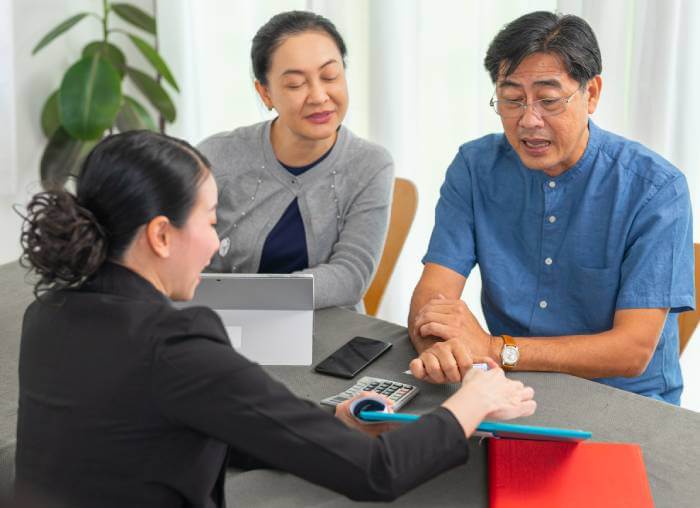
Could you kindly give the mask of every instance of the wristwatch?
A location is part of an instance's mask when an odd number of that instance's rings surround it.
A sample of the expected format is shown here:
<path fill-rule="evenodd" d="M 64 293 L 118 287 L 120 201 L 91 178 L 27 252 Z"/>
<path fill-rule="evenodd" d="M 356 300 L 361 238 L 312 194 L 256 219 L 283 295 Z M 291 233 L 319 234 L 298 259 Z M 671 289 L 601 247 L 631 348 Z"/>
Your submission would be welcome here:
<path fill-rule="evenodd" d="M 504 345 L 501 351 L 501 360 L 502 366 L 504 370 L 512 370 L 516 366 L 519 359 L 519 350 L 514 340 L 511 336 L 507 335 L 501 335 L 504 341 Z"/>

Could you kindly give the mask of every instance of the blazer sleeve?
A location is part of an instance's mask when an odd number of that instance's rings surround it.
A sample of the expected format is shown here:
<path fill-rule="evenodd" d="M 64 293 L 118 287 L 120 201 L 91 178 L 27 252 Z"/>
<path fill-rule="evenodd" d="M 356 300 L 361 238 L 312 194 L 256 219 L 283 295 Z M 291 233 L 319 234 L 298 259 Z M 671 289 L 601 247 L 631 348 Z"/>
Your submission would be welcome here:
<path fill-rule="evenodd" d="M 393 162 L 387 153 L 382 166 L 356 195 L 344 216 L 338 239 L 327 262 L 303 270 L 300 272 L 314 274 L 315 308 L 322 308 L 334 306 L 354 306 L 360 302 L 370 283 L 380 261 L 386 236 L 390 214 L 394 177 L 394 169 Z"/>
<path fill-rule="evenodd" d="M 265 373 L 260 366 L 249 361 L 234 351 L 218 316 L 209 309 L 193 308 L 182 312 L 178 319 L 171 320 L 168 326 L 175 330 L 156 343 L 152 375 L 152 390 L 156 405 L 165 417 L 174 424 L 186 426 L 227 443 L 241 453 L 357 500 L 390 500 L 447 469 L 465 462 L 468 457 L 468 443 L 458 422 L 450 412 L 443 408 L 425 416 L 416 422 L 373 438 L 348 427 L 313 403 L 297 398 L 284 386 Z"/>

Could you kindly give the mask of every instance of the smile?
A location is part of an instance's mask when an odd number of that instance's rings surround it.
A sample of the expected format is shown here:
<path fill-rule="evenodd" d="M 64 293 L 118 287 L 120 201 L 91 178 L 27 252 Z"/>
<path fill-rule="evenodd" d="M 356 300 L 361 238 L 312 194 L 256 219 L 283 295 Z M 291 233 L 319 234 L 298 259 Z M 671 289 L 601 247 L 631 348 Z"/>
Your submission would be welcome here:
<path fill-rule="evenodd" d="M 323 124 L 328 122 L 331 118 L 334 112 L 332 111 L 325 111 L 323 112 L 315 113 L 307 116 L 306 118 L 313 123 L 319 124 Z"/>

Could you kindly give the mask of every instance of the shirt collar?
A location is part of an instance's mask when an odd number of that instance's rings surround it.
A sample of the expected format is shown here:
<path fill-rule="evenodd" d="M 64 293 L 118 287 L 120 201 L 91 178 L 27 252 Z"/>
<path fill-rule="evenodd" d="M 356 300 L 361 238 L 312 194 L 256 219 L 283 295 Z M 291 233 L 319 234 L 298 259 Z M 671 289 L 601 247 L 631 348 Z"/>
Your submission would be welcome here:
<path fill-rule="evenodd" d="M 117 295 L 139 300 L 167 303 L 170 302 L 169 298 L 161 292 L 147 280 L 132 270 L 124 266 L 113 262 L 107 261 L 101 266 L 99 270 L 80 287 L 80 291 L 92 291 L 100 293 L 105 293 Z"/>

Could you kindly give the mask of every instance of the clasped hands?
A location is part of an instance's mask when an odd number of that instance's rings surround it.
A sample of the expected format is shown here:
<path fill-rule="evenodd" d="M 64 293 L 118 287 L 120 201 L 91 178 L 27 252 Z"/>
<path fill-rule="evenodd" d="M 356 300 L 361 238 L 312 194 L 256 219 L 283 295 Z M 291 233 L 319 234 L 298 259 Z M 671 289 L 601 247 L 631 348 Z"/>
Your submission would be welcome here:
<path fill-rule="evenodd" d="M 438 297 L 430 300 L 420 309 L 411 325 L 410 333 L 420 355 L 410 362 L 410 370 L 415 378 L 434 383 L 459 383 L 473 363 L 486 362 L 491 368 L 498 357 L 497 351 L 492 350 L 493 337 L 484 330 L 463 301 L 450 299 L 438 294 Z"/>

